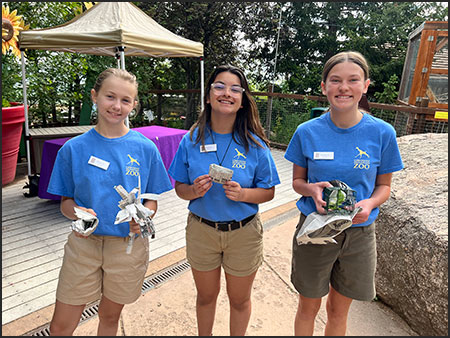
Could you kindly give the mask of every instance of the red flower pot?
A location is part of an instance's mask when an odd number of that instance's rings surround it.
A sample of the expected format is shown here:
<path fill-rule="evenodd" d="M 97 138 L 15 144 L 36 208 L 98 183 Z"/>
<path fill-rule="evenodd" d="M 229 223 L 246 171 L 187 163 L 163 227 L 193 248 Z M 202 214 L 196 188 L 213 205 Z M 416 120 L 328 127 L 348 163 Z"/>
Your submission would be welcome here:
<path fill-rule="evenodd" d="M 16 173 L 17 163 L 23 124 L 25 120 L 24 105 L 20 105 L 18 106 L 2 108 L 2 186 L 11 182 L 14 180 Z"/>

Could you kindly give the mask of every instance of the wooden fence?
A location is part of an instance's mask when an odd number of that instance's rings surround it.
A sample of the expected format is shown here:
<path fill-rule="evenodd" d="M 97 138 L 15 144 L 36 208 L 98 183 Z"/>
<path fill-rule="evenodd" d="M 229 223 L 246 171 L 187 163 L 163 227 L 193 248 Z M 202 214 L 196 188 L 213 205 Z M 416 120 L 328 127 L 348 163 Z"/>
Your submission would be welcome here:
<path fill-rule="evenodd" d="M 380 118 L 392 124 L 396 130 L 398 136 L 423 133 L 448 133 L 448 109 L 411 106 L 401 104 L 386 104 L 374 102 L 369 102 L 371 114 Z M 310 118 L 311 108 L 316 107 L 326 107 L 328 103 L 326 96 L 318 96 L 294 94 L 263 92 L 252 92 L 259 108 L 261 120 L 272 141 L 277 127 L 283 126 L 283 120 L 288 115 L 298 116 L 298 119 L 293 121 L 303 121 Z M 187 115 L 185 101 L 186 95 L 196 95 L 199 103 L 200 90 L 152 90 L 148 92 L 155 99 L 150 99 L 149 109 L 155 112 L 156 118 L 162 120 L 182 118 Z M 178 126 L 182 125 L 181 121 Z"/>

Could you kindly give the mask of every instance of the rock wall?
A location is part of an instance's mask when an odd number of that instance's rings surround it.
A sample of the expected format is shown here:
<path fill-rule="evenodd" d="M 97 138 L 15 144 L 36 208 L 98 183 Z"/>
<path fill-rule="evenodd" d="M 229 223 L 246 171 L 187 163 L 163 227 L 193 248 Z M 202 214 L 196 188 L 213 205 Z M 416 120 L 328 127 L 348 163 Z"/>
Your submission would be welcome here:
<path fill-rule="evenodd" d="M 397 138 L 405 168 L 401 171 L 393 173 L 391 196 L 380 208 L 380 214 L 376 224 L 378 262 L 376 276 L 376 286 L 378 298 L 388 305 L 406 321 L 414 331 L 421 335 L 448 336 L 448 134 L 414 134 Z"/>

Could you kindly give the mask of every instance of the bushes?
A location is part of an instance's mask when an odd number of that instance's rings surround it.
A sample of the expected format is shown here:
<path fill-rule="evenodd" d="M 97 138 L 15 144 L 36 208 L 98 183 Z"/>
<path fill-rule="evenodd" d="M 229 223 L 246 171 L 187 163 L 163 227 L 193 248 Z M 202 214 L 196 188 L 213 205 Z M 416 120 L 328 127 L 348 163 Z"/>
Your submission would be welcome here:
<path fill-rule="evenodd" d="M 275 125 L 273 128 L 273 135 L 271 135 L 270 139 L 278 143 L 284 144 L 288 144 L 291 138 L 300 123 L 301 124 L 309 119 L 309 113 L 304 113 L 300 114 L 294 113 L 288 113 L 283 116 L 277 115 Z"/>

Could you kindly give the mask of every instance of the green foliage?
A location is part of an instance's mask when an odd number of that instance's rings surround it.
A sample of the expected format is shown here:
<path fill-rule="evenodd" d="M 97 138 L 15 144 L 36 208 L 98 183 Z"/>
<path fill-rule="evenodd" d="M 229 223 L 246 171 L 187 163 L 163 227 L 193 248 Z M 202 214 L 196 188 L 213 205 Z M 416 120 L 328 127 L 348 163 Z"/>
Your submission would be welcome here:
<path fill-rule="evenodd" d="M 398 91 L 396 90 L 399 79 L 397 75 L 393 74 L 390 78 L 388 82 L 383 84 L 384 89 L 383 92 L 378 92 L 374 93 L 374 96 L 377 100 L 377 102 L 382 103 L 391 104 L 395 103 L 396 100 L 398 96 Z"/>
<path fill-rule="evenodd" d="M 180 129 L 184 129 L 184 122 L 182 119 L 178 118 L 169 118 L 165 120 L 165 125 L 168 127 Z"/>
<path fill-rule="evenodd" d="M 54 125 L 70 122 L 77 123 L 81 109 L 81 102 L 85 94 L 83 86 L 88 71 L 102 71 L 105 67 L 104 58 L 77 54 L 45 51 L 39 50 L 25 50 L 26 62 L 27 96 L 29 108 L 29 126 L 46 126 L 50 123 Z M 10 10 L 17 9 L 19 15 L 23 16 L 25 24 L 29 24 L 32 30 L 56 26 L 67 22 L 73 18 L 81 6 L 81 2 L 9 2 Z M 7 95 L 9 101 L 23 101 L 23 92 L 21 78 L 20 60 L 7 55 L 2 57 L 2 96 Z M 115 66 L 116 62 L 108 58 L 111 62 L 106 65 Z M 70 109 L 75 119 L 67 115 Z"/>
<path fill-rule="evenodd" d="M 190 40 L 203 42 L 204 48 L 204 73 L 206 78 L 216 66 L 229 63 L 239 65 L 242 56 L 236 37 L 247 3 L 235 2 L 167 2 L 151 1 L 136 3 L 140 8 L 162 26 L 174 33 Z M 170 62 L 169 80 L 163 88 L 172 89 L 196 89 L 200 88 L 200 66 L 197 58 L 172 58 Z M 186 106 L 186 123 L 188 127 L 194 123 L 200 102 L 199 95 L 188 94 Z M 164 72 L 161 76 L 167 80 L 169 76 Z"/>
<path fill-rule="evenodd" d="M 448 20 L 448 7 L 445 3 L 428 2 L 291 2 L 285 4 L 275 3 L 270 9 L 267 4 L 257 3 L 263 8 L 253 11 L 254 15 L 245 17 L 248 22 L 244 26 L 245 37 L 250 41 L 248 52 L 252 57 L 246 60 L 247 69 L 254 69 L 256 79 L 268 81 L 275 76 L 271 71 L 273 67 L 279 15 L 282 6 L 282 21 L 279 44 L 276 79 L 286 84 L 287 92 L 294 93 L 320 95 L 320 83 L 323 64 L 331 56 L 340 51 L 353 50 L 361 52 L 368 60 L 371 67 L 372 84 L 369 89 L 369 94 L 382 91 L 382 83 L 387 82 L 391 74 L 396 74 L 400 79 L 408 43 L 408 35 L 425 21 Z M 261 71 L 260 64 L 270 69 Z M 260 41 L 266 42 L 263 46 Z M 261 11 L 265 16 L 259 15 Z"/>
<path fill-rule="evenodd" d="M 304 99 L 302 102 L 302 103 L 304 107 L 304 111 L 309 112 L 310 112 L 312 108 L 320 107 L 319 106 L 318 101 L 313 100 L 309 99 Z"/>
<path fill-rule="evenodd" d="M 298 125 L 310 119 L 311 109 L 319 106 L 318 102 L 310 99 L 298 100 L 282 98 L 273 98 L 272 120 L 270 140 L 283 144 L 288 144 L 290 139 Z M 267 102 L 259 97 L 258 96 L 257 103 L 263 125 L 266 125 L 266 118 L 265 113 L 267 108 Z"/>
<path fill-rule="evenodd" d="M 4 108 L 9 107 L 11 106 L 9 102 L 6 98 L 2 97 L 2 107 Z"/>
<path fill-rule="evenodd" d="M 21 72 L 20 65 L 12 54 L 8 52 L 8 54 L 2 56 L 2 102 L 6 101 L 8 102 L 22 102 L 23 100 Z"/>
<path fill-rule="evenodd" d="M 276 92 L 321 95 L 320 83 L 323 64 L 328 57 L 342 50 L 356 50 L 362 52 L 370 63 L 372 84 L 369 88 L 369 96 L 374 97 L 373 93 L 381 93 L 380 100 L 390 101 L 394 97 L 393 76 L 401 77 L 408 41 L 408 35 L 424 21 L 448 20 L 448 5 L 432 2 L 211 2 L 168 2 L 151 1 L 134 3 L 162 26 L 174 33 L 190 40 L 203 42 L 204 48 L 205 78 L 218 65 L 228 63 L 243 67 L 254 91 L 266 91 L 269 83 L 277 83 Z M 96 77 L 104 68 L 117 66 L 116 60 L 112 57 L 32 50 L 26 52 L 27 87 L 30 125 L 45 126 L 49 121 L 77 123 L 80 119 L 81 105 L 90 103 L 88 80 Z M 200 70 L 198 58 L 174 58 L 126 57 L 126 69 L 138 76 L 140 111 L 135 114 L 136 123 L 145 123 L 141 112 L 151 106 L 151 89 L 200 89 Z M 81 2 L 9 2 L 10 10 L 17 9 L 31 29 L 47 28 L 63 24 L 74 18 L 81 8 Z M 20 61 L 8 54 L 2 57 L 2 100 L 23 102 Z M 185 104 L 186 128 L 195 121 L 200 103 L 199 94 L 189 94 Z M 274 100 L 273 115 L 274 124 L 288 125 L 287 119 L 296 122 L 294 113 Z M 318 102 L 298 102 L 298 110 L 309 116 L 309 112 Z M 275 54 L 280 12 L 282 12 L 276 69 L 273 75 Z M 280 114 L 280 120 L 276 121 L 276 114 Z"/>
<path fill-rule="evenodd" d="M 384 89 L 382 92 L 377 92 L 373 94 L 377 102 L 382 103 L 390 104 L 394 104 L 398 96 L 398 91 L 395 89 L 398 87 L 399 79 L 396 74 L 392 74 L 388 82 L 382 84 Z M 371 111 L 372 115 L 379 117 L 386 121 L 391 123 L 395 120 L 396 112 L 392 111 L 385 111 L 381 109 L 374 109 Z"/>
<path fill-rule="evenodd" d="M 309 119 L 309 114 L 288 113 L 283 116 L 279 114 L 276 118 L 276 121 L 273 130 L 274 135 L 269 138 L 278 143 L 284 144 L 288 144 L 298 126 L 299 125 Z"/>

